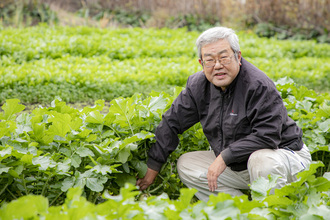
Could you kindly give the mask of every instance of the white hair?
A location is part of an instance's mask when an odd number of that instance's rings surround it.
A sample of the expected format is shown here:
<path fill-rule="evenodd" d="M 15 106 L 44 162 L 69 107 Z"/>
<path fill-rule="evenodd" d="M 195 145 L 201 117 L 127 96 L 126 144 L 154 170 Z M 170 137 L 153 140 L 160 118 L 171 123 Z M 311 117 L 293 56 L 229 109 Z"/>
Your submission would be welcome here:
<path fill-rule="evenodd" d="M 219 40 L 226 39 L 229 43 L 235 55 L 235 56 L 237 60 L 237 54 L 240 50 L 239 41 L 237 36 L 235 33 L 235 31 L 229 28 L 223 27 L 215 27 L 209 29 L 205 31 L 200 35 L 196 41 L 197 50 L 199 59 L 202 59 L 202 56 L 201 51 L 202 47 L 208 44 L 213 43 Z"/>

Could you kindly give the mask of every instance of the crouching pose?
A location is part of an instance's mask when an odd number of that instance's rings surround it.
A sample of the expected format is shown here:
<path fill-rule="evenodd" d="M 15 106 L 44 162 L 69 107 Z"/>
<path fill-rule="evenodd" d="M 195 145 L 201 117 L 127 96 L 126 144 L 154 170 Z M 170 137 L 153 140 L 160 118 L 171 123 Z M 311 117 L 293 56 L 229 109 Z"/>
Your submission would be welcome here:
<path fill-rule="evenodd" d="M 196 42 L 200 64 L 202 65 L 203 70 L 192 75 L 188 79 L 185 90 L 176 98 L 171 107 L 163 116 L 162 120 L 155 132 L 156 142 L 149 151 L 148 170 L 145 176 L 136 182 L 142 191 L 151 185 L 170 153 L 174 151 L 179 141 L 178 136 L 199 121 L 213 151 L 196 151 L 183 154 L 179 159 L 177 165 L 178 173 L 181 180 L 186 186 L 198 189 L 196 195 L 199 199 L 207 201 L 210 194 L 216 194 L 222 192 L 237 196 L 242 194 L 241 189 L 249 189 L 248 185 L 259 177 L 268 177 L 268 175 L 279 175 L 276 188 L 282 187 L 286 184 L 296 180 L 296 174 L 308 167 L 311 162 L 311 155 L 302 140 L 302 131 L 289 116 L 280 95 L 271 79 L 264 73 L 242 57 L 237 36 L 233 30 L 225 27 L 216 27 L 207 30 L 199 36 Z"/>

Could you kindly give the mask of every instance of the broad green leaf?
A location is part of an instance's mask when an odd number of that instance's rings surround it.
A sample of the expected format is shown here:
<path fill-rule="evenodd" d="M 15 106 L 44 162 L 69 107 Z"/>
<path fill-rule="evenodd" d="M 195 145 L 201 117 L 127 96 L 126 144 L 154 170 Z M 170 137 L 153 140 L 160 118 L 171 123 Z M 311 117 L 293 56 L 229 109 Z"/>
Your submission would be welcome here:
<path fill-rule="evenodd" d="M 236 219 L 239 214 L 240 214 L 240 210 L 236 207 L 234 205 L 234 201 L 232 200 L 225 200 L 227 201 L 219 202 L 214 206 L 211 206 L 205 207 L 203 211 L 204 211 L 208 218 L 208 219 L 212 220 L 221 219 L 225 220 L 226 219 Z"/>
<path fill-rule="evenodd" d="M 75 182 L 75 178 L 73 177 L 67 177 L 67 179 L 66 177 L 62 183 L 61 191 L 62 190 L 64 192 L 68 191 L 72 186 L 73 188 L 73 186 Z"/>
<path fill-rule="evenodd" d="M 114 172 L 118 173 L 116 172 L 118 172 L 114 167 L 105 165 L 97 165 L 95 166 L 91 169 L 91 170 L 97 173 L 101 173 L 102 175 L 111 174 Z"/>
<path fill-rule="evenodd" d="M 54 114 L 54 117 L 49 118 L 49 122 L 52 122 L 52 125 L 49 126 L 48 133 L 50 134 L 59 136 L 65 138 L 66 134 L 71 130 L 70 126 L 71 120 L 71 116 L 68 114 L 62 114 L 56 113 L 58 114 Z"/>
<path fill-rule="evenodd" d="M 321 130 L 321 131 L 325 132 L 329 132 L 330 130 L 330 118 L 324 121 L 319 123 L 319 127 Z"/>
<path fill-rule="evenodd" d="M 76 117 L 74 118 L 73 118 L 69 125 L 70 125 L 70 129 L 73 130 L 79 130 L 83 123 L 83 120 L 81 118 L 77 117 Z"/>
<path fill-rule="evenodd" d="M 120 189 L 120 194 L 125 202 L 125 200 L 134 200 L 135 196 L 139 194 L 141 192 L 137 191 L 137 187 L 133 184 L 126 183 L 125 186 Z"/>
<path fill-rule="evenodd" d="M 123 187 L 128 183 L 134 185 L 136 184 L 136 179 L 137 181 L 136 177 L 126 173 L 121 173 L 123 174 L 115 174 L 114 177 L 116 177 L 114 181 L 121 187 Z"/>
<path fill-rule="evenodd" d="M 77 154 L 82 157 L 90 156 L 94 156 L 94 153 L 89 149 L 85 147 L 78 147 L 76 151 Z"/>
<path fill-rule="evenodd" d="M 207 218 L 204 213 L 203 211 L 206 206 L 207 208 L 207 203 L 203 202 L 197 202 L 193 207 L 189 207 L 186 209 L 182 210 L 177 217 L 178 213 L 174 211 L 169 209 L 165 210 L 166 217 L 168 217 L 168 219 L 181 219 L 179 218 L 186 219 L 195 219 L 206 220 Z"/>
<path fill-rule="evenodd" d="M 123 163 L 123 164 L 127 162 L 128 159 L 131 155 L 130 149 L 129 148 L 125 148 L 121 150 L 120 150 L 116 158 L 119 161 L 117 162 Z"/>
<path fill-rule="evenodd" d="M 159 109 L 163 109 L 165 108 L 167 104 L 167 100 L 161 95 L 162 96 L 155 97 L 151 97 L 150 103 L 149 103 L 148 107 L 150 110 L 151 111 L 157 111 Z"/>
<path fill-rule="evenodd" d="M 270 210 L 266 209 L 268 208 L 263 208 L 257 207 L 253 209 L 249 212 L 248 219 L 263 220 L 276 220 L 275 216 L 271 214 Z"/>
<path fill-rule="evenodd" d="M 325 178 L 329 181 L 330 181 L 330 172 L 325 172 L 323 176 Z"/>
<path fill-rule="evenodd" d="M 292 205 L 293 203 L 293 201 L 286 197 L 282 197 L 275 195 L 270 195 L 264 198 L 263 202 L 266 203 L 268 207 L 274 206 L 277 207 L 285 207 L 289 205 Z"/>
<path fill-rule="evenodd" d="M 104 100 L 97 100 L 96 102 L 95 100 L 95 105 L 91 107 L 84 107 L 82 113 L 86 114 L 94 111 L 99 111 L 100 113 L 103 109 L 105 104 L 104 105 Z"/>
<path fill-rule="evenodd" d="M 48 202 L 47 198 L 41 196 L 33 195 L 26 195 L 28 196 L 21 197 L 14 201 L 1 207 L 2 215 L 1 219 L 37 219 L 39 214 L 46 214 L 48 210 Z"/>
<path fill-rule="evenodd" d="M 79 167 L 81 162 L 81 158 L 76 154 L 75 154 L 70 157 L 72 166 L 75 166 L 73 167 L 78 168 Z"/>
<path fill-rule="evenodd" d="M 311 206 L 309 209 L 307 214 L 300 217 L 300 219 L 306 219 L 304 220 L 315 219 L 328 219 L 330 215 L 330 210 L 328 206 L 324 205 L 321 205 L 317 206 Z"/>
<path fill-rule="evenodd" d="M 329 191 L 330 187 L 330 181 L 327 179 L 323 177 L 318 177 L 314 182 L 313 180 L 312 187 L 318 191 L 326 191 L 324 192 Z"/>
<path fill-rule="evenodd" d="M 103 191 L 104 187 L 103 185 L 107 180 L 107 178 L 106 177 L 103 177 L 99 178 L 87 178 L 86 186 L 92 190 L 92 191 L 99 192 Z"/>
<path fill-rule="evenodd" d="M 32 117 L 28 114 L 27 113 L 23 113 L 19 115 L 16 120 L 17 124 L 17 127 L 16 132 L 19 134 L 23 134 L 21 133 L 32 131 L 31 124 L 30 120 L 31 120 Z"/>
<path fill-rule="evenodd" d="M 34 157 L 32 160 L 32 164 L 35 165 L 40 165 L 40 170 L 47 170 L 48 168 L 52 168 L 56 166 L 56 164 L 50 157 L 46 156 L 41 156 L 37 157 Z"/>
<path fill-rule="evenodd" d="M 71 160 L 67 158 L 63 161 L 65 162 L 60 163 L 62 162 L 57 162 L 57 171 L 55 171 L 59 174 L 64 174 L 64 175 L 70 170 L 71 166 Z"/>
<path fill-rule="evenodd" d="M 91 112 L 87 115 L 86 120 L 87 123 L 102 124 L 104 123 L 104 115 L 103 115 L 98 111 L 93 111 Z"/>
<path fill-rule="evenodd" d="M 0 145 L 0 149 L 1 149 L 3 150 L 0 150 L 0 161 L 10 156 L 11 156 L 12 151 L 12 147 L 8 146 L 7 146 L 4 148 L 2 148 Z"/>
<path fill-rule="evenodd" d="M 83 130 L 79 133 L 76 135 L 80 138 L 86 138 L 92 131 L 88 129 L 85 129 Z"/>
<path fill-rule="evenodd" d="M 266 179 L 262 177 L 259 178 L 251 184 L 251 194 L 253 199 L 259 200 L 263 200 L 268 195 L 269 195 L 270 190 L 272 189 L 276 186 L 276 182 L 278 178 L 281 178 L 278 176 L 271 176 L 271 175 L 267 178 L 269 179 Z"/>
<path fill-rule="evenodd" d="M 192 198 L 196 194 L 197 190 L 195 189 L 187 189 L 184 188 L 180 189 L 180 196 L 177 203 L 176 204 L 176 208 L 180 210 L 182 210 L 190 206 Z"/>
<path fill-rule="evenodd" d="M 325 165 L 320 161 L 316 161 L 318 162 L 312 162 L 310 165 L 309 169 L 301 172 L 297 174 L 298 181 L 291 183 L 292 187 L 293 186 L 299 187 L 303 182 L 308 181 L 306 180 L 310 178 L 309 177 L 316 173 L 316 169 Z"/>
<path fill-rule="evenodd" d="M 104 117 L 104 125 L 106 125 L 110 127 L 111 127 L 112 123 L 116 120 L 116 115 L 114 113 L 110 112 Z"/>
<path fill-rule="evenodd" d="M 28 164 L 32 164 L 33 156 L 32 154 L 26 154 L 22 156 L 21 161 L 24 163 Z"/>
<path fill-rule="evenodd" d="M 2 108 L 4 111 L 3 116 L 2 118 L 6 120 L 11 120 L 15 119 L 15 114 L 16 114 L 24 110 L 25 108 L 25 106 L 18 103 L 21 101 L 18 99 L 7 99 L 5 103 L 2 107 Z"/>
<path fill-rule="evenodd" d="M 135 160 L 137 159 L 132 159 L 130 162 L 134 168 L 135 169 L 138 171 L 139 178 L 143 178 L 145 175 L 147 171 L 147 167 L 148 168 L 145 161 Z"/>
<path fill-rule="evenodd" d="M 318 108 L 317 110 L 317 114 L 321 116 L 322 118 L 322 116 L 326 118 L 329 118 L 330 116 L 330 105 L 327 105 L 324 101 L 321 106 L 320 104 L 319 110 Z"/>
<path fill-rule="evenodd" d="M 19 165 L 13 169 L 10 169 L 8 173 L 12 176 L 16 178 L 21 178 L 20 175 L 21 175 L 24 168 L 23 164 Z"/>
<path fill-rule="evenodd" d="M 97 140 L 97 135 L 95 134 L 91 134 L 86 138 L 86 142 L 92 142 L 96 140 Z"/>
<path fill-rule="evenodd" d="M 87 178 L 90 178 L 90 173 L 92 172 L 86 171 L 86 172 L 82 174 L 78 171 L 76 171 L 75 174 L 75 182 L 73 187 L 79 187 L 84 188 L 86 184 Z"/>
<path fill-rule="evenodd" d="M 323 220 L 326 219 L 319 216 L 317 216 L 313 214 L 303 214 L 305 215 L 300 216 L 299 220 Z"/>
<path fill-rule="evenodd" d="M 122 127 L 132 126 L 131 125 L 131 121 L 135 114 L 135 104 L 132 102 L 134 101 L 133 98 L 127 98 L 125 99 L 121 98 L 117 98 L 119 99 L 112 100 L 110 103 L 111 105 L 108 112 L 116 116 L 116 120 L 113 122 L 118 124 Z"/>
<path fill-rule="evenodd" d="M 13 121 L 0 121 L 0 138 L 2 138 L 4 136 L 10 136 L 12 132 L 14 132 L 15 131 L 17 127 L 15 122 Z"/>
<path fill-rule="evenodd" d="M 74 201 L 80 200 L 81 198 L 82 192 L 83 194 L 83 189 L 79 187 L 74 187 L 76 188 L 72 188 L 68 190 L 67 195 L 65 202 L 67 204 L 69 204 L 73 202 Z"/>
<path fill-rule="evenodd" d="M 4 173 L 8 173 L 8 172 L 11 167 L 3 167 L 5 168 L 0 168 L 0 174 Z"/>
<path fill-rule="evenodd" d="M 46 131 L 46 124 L 38 121 L 40 120 L 38 119 L 43 119 L 41 118 L 36 117 L 31 119 L 32 124 L 33 136 L 34 137 L 36 142 L 40 142 L 43 143 L 48 144 L 53 141 L 54 135 L 55 134 L 48 134 Z"/>

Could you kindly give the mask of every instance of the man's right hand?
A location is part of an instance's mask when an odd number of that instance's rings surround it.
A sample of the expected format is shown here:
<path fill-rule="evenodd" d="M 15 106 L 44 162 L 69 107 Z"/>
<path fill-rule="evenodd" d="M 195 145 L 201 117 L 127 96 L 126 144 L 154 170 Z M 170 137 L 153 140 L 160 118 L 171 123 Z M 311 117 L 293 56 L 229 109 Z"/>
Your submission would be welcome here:
<path fill-rule="evenodd" d="M 137 180 L 137 181 L 136 185 L 140 187 L 139 188 L 141 191 L 146 189 L 153 183 L 155 179 L 158 174 L 158 171 L 153 170 L 149 168 L 148 167 L 146 175 L 142 178 Z"/>

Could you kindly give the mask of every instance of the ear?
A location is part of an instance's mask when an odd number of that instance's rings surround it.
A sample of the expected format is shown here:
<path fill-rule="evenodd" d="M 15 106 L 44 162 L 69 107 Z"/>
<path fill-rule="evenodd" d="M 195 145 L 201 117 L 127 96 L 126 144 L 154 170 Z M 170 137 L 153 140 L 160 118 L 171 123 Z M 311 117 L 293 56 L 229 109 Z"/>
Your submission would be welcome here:
<path fill-rule="evenodd" d="M 202 61 L 203 60 L 199 59 L 199 63 L 203 66 Z"/>
<path fill-rule="evenodd" d="M 241 55 L 241 51 L 239 51 L 237 55 L 239 65 L 241 65 L 241 60 L 242 56 Z"/>

